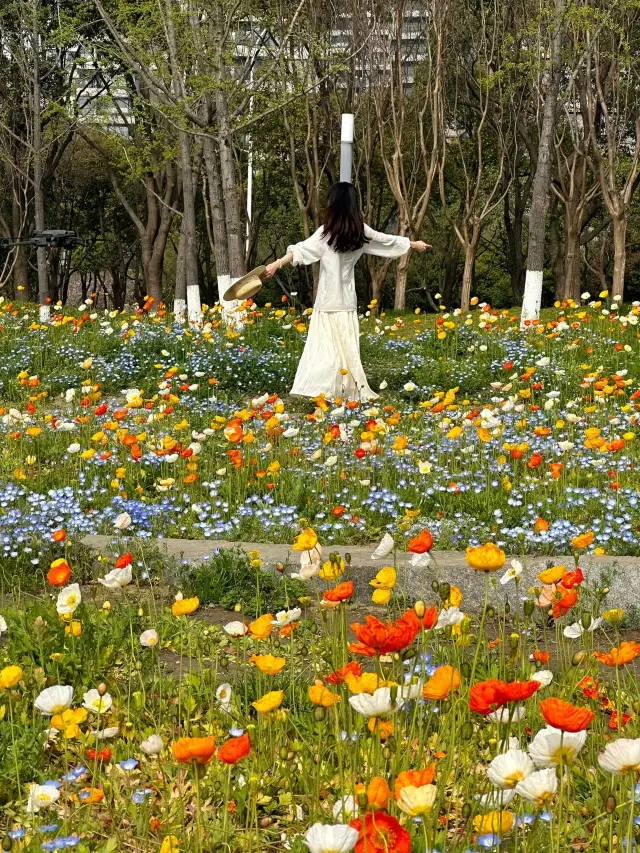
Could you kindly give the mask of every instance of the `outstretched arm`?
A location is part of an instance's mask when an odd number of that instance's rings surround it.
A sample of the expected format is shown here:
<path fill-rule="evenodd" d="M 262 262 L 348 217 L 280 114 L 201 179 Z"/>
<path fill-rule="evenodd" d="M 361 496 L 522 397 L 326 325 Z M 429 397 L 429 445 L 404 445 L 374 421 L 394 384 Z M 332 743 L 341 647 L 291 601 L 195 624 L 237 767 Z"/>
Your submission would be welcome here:
<path fill-rule="evenodd" d="M 411 249 L 421 252 L 426 251 L 429 245 L 422 241 L 411 241 L 408 237 L 387 234 L 382 232 L 378 232 L 366 225 L 365 226 L 365 236 L 368 241 L 364 247 L 364 252 L 371 255 L 390 258 L 397 258 L 406 253 Z"/>
<path fill-rule="evenodd" d="M 287 252 L 283 257 L 268 265 L 262 278 L 265 280 L 271 278 L 280 269 L 290 263 L 294 265 L 308 265 L 320 260 L 326 248 L 326 244 L 322 241 L 323 233 L 323 228 L 321 227 L 308 238 L 296 244 L 288 246 Z"/>

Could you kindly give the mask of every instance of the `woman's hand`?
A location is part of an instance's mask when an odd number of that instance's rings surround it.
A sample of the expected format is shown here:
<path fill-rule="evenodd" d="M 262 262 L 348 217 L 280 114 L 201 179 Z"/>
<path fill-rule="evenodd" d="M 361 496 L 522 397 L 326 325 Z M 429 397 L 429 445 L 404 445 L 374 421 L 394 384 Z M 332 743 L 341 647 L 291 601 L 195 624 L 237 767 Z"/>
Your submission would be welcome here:
<path fill-rule="evenodd" d="M 267 265 L 265 271 L 262 276 L 262 280 L 267 280 L 273 277 L 277 272 L 280 268 L 280 264 L 278 260 Z"/>
<path fill-rule="evenodd" d="M 419 240 L 417 241 L 411 241 L 411 248 L 420 253 L 424 253 L 433 246 L 423 241 Z"/>

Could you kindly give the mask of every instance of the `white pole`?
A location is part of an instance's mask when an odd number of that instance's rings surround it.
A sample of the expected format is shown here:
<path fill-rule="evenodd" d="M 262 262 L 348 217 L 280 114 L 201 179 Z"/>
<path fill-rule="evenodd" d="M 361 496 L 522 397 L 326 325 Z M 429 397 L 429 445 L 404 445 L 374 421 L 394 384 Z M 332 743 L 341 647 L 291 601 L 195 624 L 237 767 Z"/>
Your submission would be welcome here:
<path fill-rule="evenodd" d="M 340 181 L 351 183 L 352 179 L 353 147 L 354 135 L 354 114 L 342 114 L 341 133 L 340 170 Z"/>
<path fill-rule="evenodd" d="M 245 254 L 248 255 L 252 214 L 252 198 L 253 176 L 253 148 L 252 135 L 249 133 L 248 142 L 247 188 L 246 208 L 247 218 L 246 225 Z M 249 85 L 252 90 L 253 84 L 253 62 L 252 64 L 249 77 Z M 249 115 L 251 118 L 253 111 L 253 95 L 251 95 L 249 103 Z"/>

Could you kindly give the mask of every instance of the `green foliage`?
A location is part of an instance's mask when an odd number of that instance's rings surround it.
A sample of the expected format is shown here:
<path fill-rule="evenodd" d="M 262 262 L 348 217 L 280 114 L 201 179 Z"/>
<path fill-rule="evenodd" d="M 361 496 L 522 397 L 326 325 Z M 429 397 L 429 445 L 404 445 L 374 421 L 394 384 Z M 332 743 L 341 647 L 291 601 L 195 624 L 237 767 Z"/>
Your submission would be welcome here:
<path fill-rule="evenodd" d="M 242 603 L 244 612 L 258 614 L 268 608 L 272 610 L 284 609 L 293 606 L 298 598 L 308 593 L 308 588 L 301 582 L 284 578 L 251 565 L 251 561 L 246 553 L 239 549 L 223 549 L 208 560 L 198 564 L 185 566 L 181 574 L 182 589 L 185 595 L 197 595 L 202 604 L 213 604 L 232 609 L 236 604 Z"/>

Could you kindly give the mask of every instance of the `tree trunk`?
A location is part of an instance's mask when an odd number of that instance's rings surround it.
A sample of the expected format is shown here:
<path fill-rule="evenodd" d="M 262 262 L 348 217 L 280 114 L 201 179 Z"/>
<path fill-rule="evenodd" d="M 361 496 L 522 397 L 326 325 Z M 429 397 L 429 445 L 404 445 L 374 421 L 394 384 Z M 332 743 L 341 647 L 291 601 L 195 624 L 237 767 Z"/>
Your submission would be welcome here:
<path fill-rule="evenodd" d="M 22 246 L 16 247 L 16 256 L 13 271 L 13 275 L 15 294 L 15 298 L 21 302 L 27 302 L 29 299 L 29 271 L 26 247 Z M 17 179 L 12 180 L 12 227 L 14 239 L 18 240 L 22 238 L 22 225 L 21 210 L 17 193 Z"/>
<path fill-rule="evenodd" d="M 551 66 L 546 93 L 535 178 L 533 185 L 529 229 L 527 269 L 521 315 L 521 329 L 539 318 L 542 293 L 544 262 L 546 219 L 549 203 L 552 157 L 552 146 L 555 130 L 555 119 L 561 69 L 562 21 L 566 6 L 566 0 L 555 0 L 555 13 L 554 28 L 551 46 Z"/>
<path fill-rule="evenodd" d="M 220 87 L 216 92 L 216 116 L 219 128 L 219 137 L 220 173 L 226 223 L 229 261 L 231 278 L 235 279 L 241 277 L 246 272 L 245 265 L 244 234 L 242 227 L 240 201 L 238 194 L 238 184 L 235 164 L 228 121 L 226 92 Z"/>
<path fill-rule="evenodd" d="M 404 310 L 406 306 L 406 287 L 410 254 L 412 252 L 407 252 L 398 259 L 396 270 L 395 295 L 394 302 L 394 310 Z"/>
<path fill-rule="evenodd" d="M 519 193 L 516 188 L 516 198 L 512 217 L 510 207 L 509 195 L 505 193 L 504 204 L 504 221 L 507 244 L 507 266 L 512 292 L 516 302 L 521 301 L 524 293 L 526 266 L 522 243 L 524 205 L 519 204 Z"/>
<path fill-rule="evenodd" d="M 183 217 L 180 230 L 179 241 L 176 264 L 176 275 L 174 305 L 174 313 L 176 321 L 183 322 L 187 305 L 186 301 L 187 297 L 186 253 L 186 233 L 185 218 Z"/>
<path fill-rule="evenodd" d="M 575 203 L 565 204 L 564 227 L 564 285 L 561 299 L 571 299 L 579 303 L 581 288 L 581 281 L 580 214 L 576 209 Z"/>
<path fill-rule="evenodd" d="M 213 239 L 213 249 L 215 257 L 218 296 L 218 300 L 224 307 L 223 300 L 224 294 L 230 283 L 228 246 L 226 222 L 220 175 L 218 153 L 212 138 L 205 137 L 203 151 L 208 193 L 209 206 L 211 214 L 211 227 Z"/>
<path fill-rule="evenodd" d="M 471 290 L 473 282 L 475 261 L 480 234 L 480 228 L 478 223 L 473 223 L 471 238 L 465 244 L 464 248 L 465 252 L 465 256 L 461 295 L 461 313 L 467 313 L 470 309 Z"/>
<path fill-rule="evenodd" d="M 42 144 L 41 97 L 39 58 L 40 48 L 40 39 L 38 25 L 38 10 L 34 5 L 33 14 L 32 47 L 33 53 L 33 109 L 32 113 L 33 129 L 33 184 L 36 231 L 45 230 L 45 209 L 43 179 Z M 50 305 L 46 247 L 37 247 L 38 297 L 40 308 L 40 322 L 47 322 L 50 317 Z"/>
<path fill-rule="evenodd" d="M 614 298 L 618 297 L 622 298 L 624 294 L 624 285 L 626 256 L 625 252 L 626 248 L 627 219 L 624 213 L 621 215 L 612 217 L 613 230 L 614 262 L 612 289 L 611 297 Z"/>

